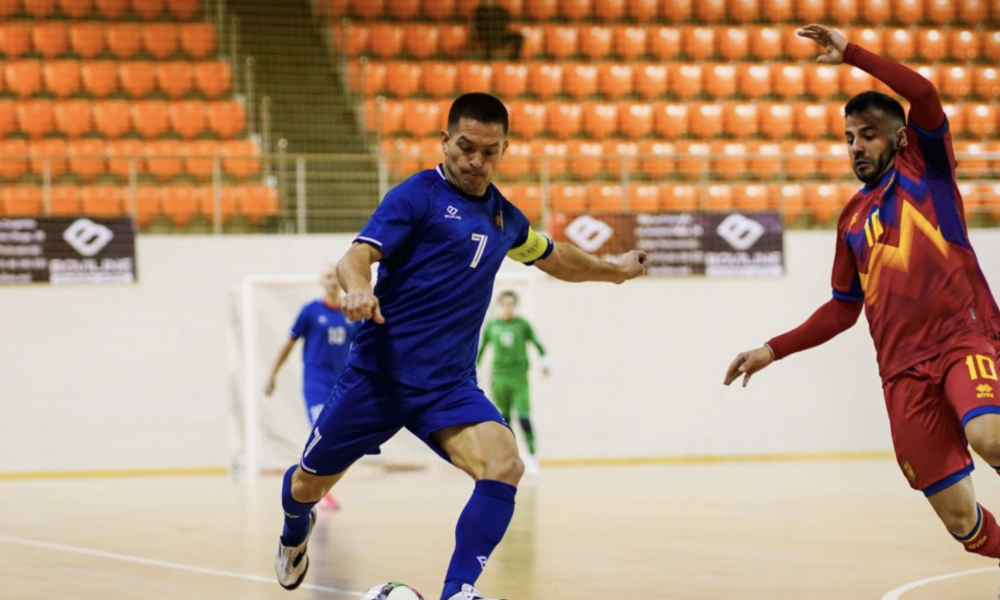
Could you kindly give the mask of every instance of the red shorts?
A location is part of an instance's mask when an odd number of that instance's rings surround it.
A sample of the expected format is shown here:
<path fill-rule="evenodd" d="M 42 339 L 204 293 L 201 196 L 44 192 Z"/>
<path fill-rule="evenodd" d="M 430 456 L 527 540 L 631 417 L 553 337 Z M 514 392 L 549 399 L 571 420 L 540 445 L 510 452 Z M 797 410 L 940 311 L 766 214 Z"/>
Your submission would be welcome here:
<path fill-rule="evenodd" d="M 960 481 L 974 469 L 964 429 L 969 420 L 984 414 L 1000 414 L 1000 385 L 997 378 L 996 360 L 1000 349 L 995 341 L 985 339 L 980 343 L 964 344 L 926 361 L 920 363 L 893 377 L 884 384 L 884 393 L 897 461 L 912 487 L 930 496 Z"/>

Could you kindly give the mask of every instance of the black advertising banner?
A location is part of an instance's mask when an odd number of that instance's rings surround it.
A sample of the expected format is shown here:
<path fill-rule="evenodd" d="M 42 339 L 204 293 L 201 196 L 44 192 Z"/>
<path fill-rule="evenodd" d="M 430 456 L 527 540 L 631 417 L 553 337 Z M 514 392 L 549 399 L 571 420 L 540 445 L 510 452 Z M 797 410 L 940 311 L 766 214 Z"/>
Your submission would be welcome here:
<path fill-rule="evenodd" d="M 648 253 L 647 273 L 651 275 L 672 276 L 701 275 L 715 276 L 736 275 L 780 275 L 784 273 L 783 246 L 783 222 L 778 212 L 728 213 L 687 212 L 683 213 L 596 213 L 592 214 L 570 213 L 552 214 L 550 230 L 556 242 L 571 242 L 587 252 L 606 258 L 614 258 L 632 249 L 644 250 Z"/>
<path fill-rule="evenodd" d="M 137 279 L 135 253 L 135 227 L 132 219 L 107 219 L 45 217 L 41 218 L 0 218 L 0 284 L 44 283 L 61 284 L 86 283 L 135 283 Z"/>

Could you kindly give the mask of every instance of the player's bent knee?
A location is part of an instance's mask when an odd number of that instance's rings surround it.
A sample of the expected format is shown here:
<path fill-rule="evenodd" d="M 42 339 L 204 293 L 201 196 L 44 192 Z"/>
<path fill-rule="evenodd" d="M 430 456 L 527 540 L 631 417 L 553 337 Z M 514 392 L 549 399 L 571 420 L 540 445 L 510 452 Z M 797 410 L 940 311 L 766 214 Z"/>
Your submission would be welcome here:
<path fill-rule="evenodd" d="M 946 528 L 952 533 L 959 536 L 967 534 L 975 527 L 978 516 L 975 505 L 969 507 L 963 506 L 949 507 L 943 511 L 939 511 L 939 516 Z"/>
<path fill-rule="evenodd" d="M 525 467 L 523 462 L 518 455 L 515 447 L 513 453 L 505 453 L 490 460 L 487 464 L 484 470 L 481 478 L 486 479 L 500 481 L 515 486 L 517 486 L 524 474 Z"/>

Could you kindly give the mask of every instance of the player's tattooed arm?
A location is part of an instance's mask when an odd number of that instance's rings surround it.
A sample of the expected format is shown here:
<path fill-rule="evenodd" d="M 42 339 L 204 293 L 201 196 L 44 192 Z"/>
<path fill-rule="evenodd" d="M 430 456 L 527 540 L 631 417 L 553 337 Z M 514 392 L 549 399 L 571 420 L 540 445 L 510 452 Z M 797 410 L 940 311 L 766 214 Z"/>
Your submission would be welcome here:
<path fill-rule="evenodd" d="M 356 242 L 338 263 L 336 271 L 339 282 L 345 293 L 341 303 L 344 316 L 353 321 L 359 321 L 365 319 L 371 319 L 378 324 L 383 324 L 385 320 L 381 313 L 380 306 L 378 299 L 374 294 L 371 282 L 371 266 L 382 258 L 382 252 L 370 244 Z"/>
<path fill-rule="evenodd" d="M 547 258 L 538 260 L 535 264 L 539 269 L 560 280 L 571 282 L 584 282 L 588 281 L 609 282 L 619 284 L 639 276 L 645 273 L 646 252 L 634 250 L 627 253 L 616 263 L 597 258 L 568 243 L 562 243 L 555 246 L 554 250 Z"/>

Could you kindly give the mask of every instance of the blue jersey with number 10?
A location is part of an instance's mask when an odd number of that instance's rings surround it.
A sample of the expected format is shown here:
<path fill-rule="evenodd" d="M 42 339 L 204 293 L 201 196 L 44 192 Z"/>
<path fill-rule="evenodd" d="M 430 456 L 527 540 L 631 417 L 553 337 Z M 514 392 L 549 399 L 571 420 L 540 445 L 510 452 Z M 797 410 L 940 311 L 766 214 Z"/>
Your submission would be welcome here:
<path fill-rule="evenodd" d="M 493 293 L 494 280 L 505 255 L 528 265 L 549 255 L 553 248 L 552 241 L 533 232 L 526 217 L 491 184 L 483 198 L 465 195 L 446 180 L 441 166 L 413 176 L 388 193 L 356 240 L 377 247 L 382 253 L 375 290 L 386 322 L 381 326 L 368 319 L 361 325 L 351 355 L 352 366 L 415 388 L 429 390 L 453 384 L 474 376 L 479 332 Z"/>
<path fill-rule="evenodd" d="M 339 309 L 329 307 L 321 300 L 315 300 L 302 308 L 290 332 L 290 337 L 295 339 L 304 338 L 303 361 L 306 371 L 307 379 L 311 372 L 320 371 L 323 378 L 335 381 L 347 366 L 351 345 L 359 324 L 349 321 Z"/>

